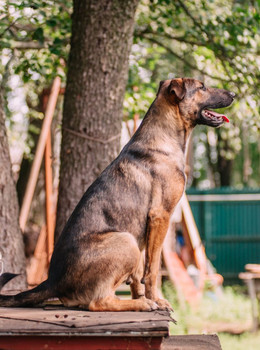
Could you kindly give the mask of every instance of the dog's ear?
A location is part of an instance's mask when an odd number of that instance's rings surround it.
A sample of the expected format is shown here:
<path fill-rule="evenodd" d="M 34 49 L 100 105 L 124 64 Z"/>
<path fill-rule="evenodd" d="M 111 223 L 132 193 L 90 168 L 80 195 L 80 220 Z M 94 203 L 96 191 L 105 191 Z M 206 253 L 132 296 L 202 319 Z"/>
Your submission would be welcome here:
<path fill-rule="evenodd" d="M 160 81 L 158 90 L 156 95 L 157 97 L 159 93 L 163 84 L 164 84 L 165 80 L 161 80 L 163 81 Z"/>
<path fill-rule="evenodd" d="M 184 81 L 183 79 L 172 79 L 170 83 L 168 88 L 168 92 L 171 97 L 171 101 L 172 99 L 174 103 L 177 103 L 181 101 L 184 97 L 186 93 L 186 91 Z"/>

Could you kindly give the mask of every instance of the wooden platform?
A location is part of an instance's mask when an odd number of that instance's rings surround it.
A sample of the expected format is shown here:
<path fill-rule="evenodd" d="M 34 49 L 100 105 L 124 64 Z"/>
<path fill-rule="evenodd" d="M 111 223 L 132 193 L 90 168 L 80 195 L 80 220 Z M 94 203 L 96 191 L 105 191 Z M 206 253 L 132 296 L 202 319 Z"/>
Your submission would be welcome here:
<path fill-rule="evenodd" d="M 90 312 L 82 310 L 69 310 L 62 307 L 48 307 L 44 308 L 0 308 L 0 349 L 24 349 L 28 350 L 45 349 L 75 349 L 79 350 L 84 349 L 131 349 L 135 350 L 142 349 L 160 349 L 161 344 L 164 337 L 168 336 L 169 328 L 169 322 L 172 320 L 168 312 L 155 311 L 151 312 Z"/>
<path fill-rule="evenodd" d="M 169 322 L 173 321 L 169 313 L 160 311 L 148 312 L 92 312 L 81 310 L 77 310 L 67 309 L 61 306 L 47 306 L 44 308 L 0 308 L 0 350 L 56 350 L 54 349 L 64 350 L 74 349 L 81 350 L 108 350 L 113 349 L 144 350 L 148 349 L 153 350 L 222 350 L 217 335 L 199 335 L 169 336 Z"/>

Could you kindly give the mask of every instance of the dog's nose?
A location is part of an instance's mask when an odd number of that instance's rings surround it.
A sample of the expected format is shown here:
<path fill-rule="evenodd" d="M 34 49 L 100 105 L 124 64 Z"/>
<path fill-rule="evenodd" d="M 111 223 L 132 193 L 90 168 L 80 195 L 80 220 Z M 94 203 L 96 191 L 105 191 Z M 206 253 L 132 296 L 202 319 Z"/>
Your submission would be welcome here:
<path fill-rule="evenodd" d="M 233 92 L 229 92 L 229 95 L 233 98 L 235 98 L 236 94 Z"/>

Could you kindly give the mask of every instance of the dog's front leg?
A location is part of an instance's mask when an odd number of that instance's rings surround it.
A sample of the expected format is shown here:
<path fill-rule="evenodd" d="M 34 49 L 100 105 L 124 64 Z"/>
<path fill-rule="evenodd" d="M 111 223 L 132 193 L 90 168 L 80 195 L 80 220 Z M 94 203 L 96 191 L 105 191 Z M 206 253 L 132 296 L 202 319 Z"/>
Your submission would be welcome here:
<path fill-rule="evenodd" d="M 148 215 L 148 225 L 146 241 L 145 268 L 142 282 L 145 283 L 145 294 L 146 298 L 150 299 L 156 302 L 160 309 L 168 309 L 172 310 L 171 305 L 165 300 L 158 298 L 157 285 L 157 279 L 159 268 L 160 262 L 160 258 L 162 247 L 163 242 L 167 232 L 169 222 L 170 214 L 161 207 L 157 208 L 151 209 Z"/>

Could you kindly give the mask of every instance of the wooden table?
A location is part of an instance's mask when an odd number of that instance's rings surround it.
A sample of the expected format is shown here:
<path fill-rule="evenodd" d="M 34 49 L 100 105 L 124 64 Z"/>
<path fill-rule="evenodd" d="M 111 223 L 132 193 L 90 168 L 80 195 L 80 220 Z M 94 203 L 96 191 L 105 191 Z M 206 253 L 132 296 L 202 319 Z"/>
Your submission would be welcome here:
<path fill-rule="evenodd" d="M 161 344 L 164 337 L 168 336 L 169 330 L 169 321 L 173 321 L 168 312 L 155 311 L 151 312 L 91 312 L 80 310 L 74 310 L 54 306 L 56 307 L 36 308 L 0 308 L 0 348 L 4 350 L 9 349 L 19 350 L 58 349 L 62 350 L 73 349 L 81 350 L 86 349 L 90 350 L 99 349 L 127 349 L 131 350 L 148 349 L 160 349 Z"/>
<path fill-rule="evenodd" d="M 257 331 L 259 327 L 260 323 L 260 315 L 259 311 L 260 297 L 260 265 L 258 264 L 246 264 L 245 269 L 249 272 L 244 272 L 239 274 L 239 278 L 242 279 L 247 286 L 248 288 L 248 292 L 251 300 L 252 308 L 252 314 L 253 322 L 252 329 L 253 331 Z"/>

